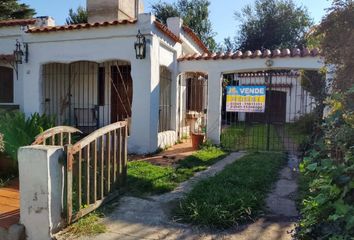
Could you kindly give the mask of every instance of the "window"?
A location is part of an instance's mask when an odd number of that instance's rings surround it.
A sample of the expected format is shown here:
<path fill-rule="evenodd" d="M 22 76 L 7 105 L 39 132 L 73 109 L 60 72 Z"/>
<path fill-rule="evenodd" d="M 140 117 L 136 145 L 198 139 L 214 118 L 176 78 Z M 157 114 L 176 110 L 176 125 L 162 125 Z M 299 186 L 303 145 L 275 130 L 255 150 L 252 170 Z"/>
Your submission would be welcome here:
<path fill-rule="evenodd" d="M 161 66 L 160 69 L 160 96 L 159 117 L 159 132 L 163 132 L 166 131 L 171 130 L 171 121 L 172 105 L 171 92 L 172 74 L 168 69 L 167 67 Z"/>
<path fill-rule="evenodd" d="M 0 67 L 0 103 L 13 103 L 14 99 L 14 89 L 13 74 L 13 70 L 12 68 L 4 67 Z"/>

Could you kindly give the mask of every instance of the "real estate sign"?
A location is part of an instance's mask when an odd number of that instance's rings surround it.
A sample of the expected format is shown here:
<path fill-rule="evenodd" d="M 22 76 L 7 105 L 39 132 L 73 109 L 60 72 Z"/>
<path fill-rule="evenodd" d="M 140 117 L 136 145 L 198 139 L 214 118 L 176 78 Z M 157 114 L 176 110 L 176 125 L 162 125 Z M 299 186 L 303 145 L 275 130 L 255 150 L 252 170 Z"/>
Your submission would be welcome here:
<path fill-rule="evenodd" d="M 227 86 L 226 111 L 229 112 L 246 112 L 261 113 L 265 112 L 266 92 L 266 86 Z"/>

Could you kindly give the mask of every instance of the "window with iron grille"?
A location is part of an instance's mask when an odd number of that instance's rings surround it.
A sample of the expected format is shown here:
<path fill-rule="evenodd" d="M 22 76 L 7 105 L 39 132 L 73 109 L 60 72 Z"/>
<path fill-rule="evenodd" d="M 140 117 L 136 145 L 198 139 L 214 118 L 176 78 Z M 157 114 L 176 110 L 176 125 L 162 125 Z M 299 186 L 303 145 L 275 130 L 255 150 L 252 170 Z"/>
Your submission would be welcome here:
<path fill-rule="evenodd" d="M 13 103 L 14 99 L 14 87 L 13 74 L 13 70 L 12 68 L 4 67 L 0 67 L 0 103 Z"/>
<path fill-rule="evenodd" d="M 166 67 L 161 66 L 160 69 L 160 97 L 159 118 L 159 132 L 163 132 L 166 131 L 171 130 L 171 115 L 172 111 L 171 110 L 172 106 L 171 99 L 171 89 L 172 75 L 168 68 Z"/>

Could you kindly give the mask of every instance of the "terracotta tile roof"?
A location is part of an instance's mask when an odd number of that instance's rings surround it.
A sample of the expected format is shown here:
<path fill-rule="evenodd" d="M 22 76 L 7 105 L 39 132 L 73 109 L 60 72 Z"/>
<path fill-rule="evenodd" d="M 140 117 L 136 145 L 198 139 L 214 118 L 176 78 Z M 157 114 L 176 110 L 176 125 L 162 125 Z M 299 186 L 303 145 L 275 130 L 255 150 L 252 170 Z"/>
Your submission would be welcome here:
<path fill-rule="evenodd" d="M 191 54 L 182 56 L 177 60 L 180 61 L 205 60 L 219 60 L 234 59 L 257 58 L 265 58 L 298 57 L 315 57 L 320 55 L 319 49 L 315 48 L 311 50 L 305 48 L 301 50 L 297 48 L 293 49 L 294 50 L 286 49 L 281 50 L 277 49 L 272 51 L 268 50 L 261 51 L 257 50 L 253 52 L 251 51 L 244 51 L 246 52 L 237 51 L 233 53 L 213 53 L 195 54 Z"/>
<path fill-rule="evenodd" d="M 244 73 L 239 73 L 238 72 L 237 77 L 241 78 L 258 77 L 264 77 L 269 75 L 268 73 L 262 72 L 242 72 Z M 300 76 L 300 73 L 295 71 L 296 72 L 288 71 L 275 71 L 277 72 L 272 72 L 272 76 L 277 77 L 296 77 Z"/>
<path fill-rule="evenodd" d="M 194 33 L 192 29 L 184 25 L 182 27 L 183 31 L 187 33 L 198 46 L 206 53 L 210 53 L 209 49 L 208 49 L 198 36 Z"/>
<path fill-rule="evenodd" d="M 260 85 L 264 85 L 268 87 L 272 86 L 270 87 L 275 88 L 292 88 L 293 86 L 293 84 L 289 83 L 277 83 L 271 84 L 267 83 L 263 83 Z M 245 84 L 241 86 L 258 86 L 261 84 L 257 83 L 252 83 L 254 84 Z"/>
<path fill-rule="evenodd" d="M 12 54 L 0 54 L 0 61 L 13 61 L 14 59 L 14 55 Z"/>
<path fill-rule="evenodd" d="M 24 26 L 31 25 L 35 24 L 36 20 L 37 19 L 11 19 L 13 20 L 8 20 L 0 21 L 0 27 L 19 26 Z"/>
<path fill-rule="evenodd" d="M 165 34 L 171 39 L 176 42 L 181 43 L 182 43 L 182 40 L 171 31 L 168 28 L 168 27 L 158 21 L 154 21 L 155 26 L 162 32 Z"/>
<path fill-rule="evenodd" d="M 31 28 L 26 32 L 31 33 L 40 33 L 49 32 L 66 31 L 84 29 L 95 28 L 109 26 L 121 25 L 130 24 L 134 24 L 138 21 L 135 19 L 131 19 L 133 20 L 126 20 L 106 22 L 88 23 L 80 24 L 66 25 L 50 27 L 37 27 Z"/>

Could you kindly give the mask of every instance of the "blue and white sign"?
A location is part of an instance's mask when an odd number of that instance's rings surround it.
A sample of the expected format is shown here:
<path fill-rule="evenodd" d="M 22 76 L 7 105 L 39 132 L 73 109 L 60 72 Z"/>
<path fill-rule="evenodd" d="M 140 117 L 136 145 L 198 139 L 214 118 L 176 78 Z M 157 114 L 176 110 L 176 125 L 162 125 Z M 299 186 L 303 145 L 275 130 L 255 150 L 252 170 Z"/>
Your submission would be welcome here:
<path fill-rule="evenodd" d="M 226 111 L 229 112 L 248 112 L 261 113 L 265 112 L 266 92 L 266 86 L 227 86 Z"/>

